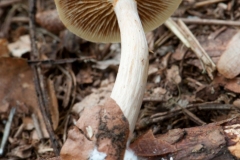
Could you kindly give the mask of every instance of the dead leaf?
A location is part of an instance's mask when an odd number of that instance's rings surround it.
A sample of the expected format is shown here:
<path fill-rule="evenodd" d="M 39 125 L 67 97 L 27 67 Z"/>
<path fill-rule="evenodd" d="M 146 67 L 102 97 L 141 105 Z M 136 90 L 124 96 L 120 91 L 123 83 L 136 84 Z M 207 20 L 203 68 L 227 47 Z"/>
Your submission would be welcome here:
<path fill-rule="evenodd" d="M 48 133 L 45 127 L 45 124 L 43 120 L 42 115 L 39 108 L 35 88 L 33 81 L 33 74 L 31 69 L 28 65 L 26 61 L 24 59 L 14 58 L 2 58 L 4 57 L 0 58 L 0 78 L 1 76 L 0 83 L 0 106 L 5 105 L 3 104 L 9 103 L 11 107 L 12 106 L 18 107 L 17 108 L 17 112 L 28 114 L 29 110 L 37 115 L 40 122 L 41 127 L 43 134 L 44 132 L 44 137 L 48 137 Z"/>
<path fill-rule="evenodd" d="M 151 65 L 150 64 L 148 72 L 148 76 L 152 75 L 158 72 L 158 68 L 155 67 Z"/>
<path fill-rule="evenodd" d="M 186 53 L 188 49 L 185 45 L 181 44 L 180 44 L 175 52 L 175 53 L 172 54 L 172 58 L 178 61 L 182 60 L 184 58 L 185 54 Z"/>
<path fill-rule="evenodd" d="M 10 106 L 8 102 L 4 102 L 3 100 L 2 105 L 0 102 L 0 113 L 5 113 L 11 109 L 9 108 Z"/>
<path fill-rule="evenodd" d="M 130 147 L 138 156 L 142 156 L 144 157 L 153 156 L 162 155 L 176 151 L 175 150 L 175 148 L 168 143 L 163 141 L 160 139 L 155 138 L 151 130 L 149 130 L 149 131 L 141 136 L 139 136 L 137 140 L 132 144 L 131 143 Z"/>
<path fill-rule="evenodd" d="M 217 76 L 216 75 L 213 81 L 214 84 L 217 84 L 221 86 L 224 86 L 224 88 L 231 91 L 236 93 L 240 93 L 240 78 L 228 79 L 227 79 L 220 75 Z"/>

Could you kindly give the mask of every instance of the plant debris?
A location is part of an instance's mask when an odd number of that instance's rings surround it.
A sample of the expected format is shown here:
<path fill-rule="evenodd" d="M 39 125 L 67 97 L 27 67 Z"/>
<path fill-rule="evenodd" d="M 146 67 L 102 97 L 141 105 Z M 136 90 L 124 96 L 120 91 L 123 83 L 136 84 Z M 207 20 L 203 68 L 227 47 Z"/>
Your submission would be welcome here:
<path fill-rule="evenodd" d="M 150 159 L 170 158 L 179 159 L 227 159 L 240 158 L 239 151 L 240 140 L 239 135 L 240 92 L 239 49 L 239 32 L 237 28 L 240 24 L 240 1 L 232 0 L 184 0 L 179 8 L 168 22 L 146 35 L 149 48 L 149 65 L 148 80 L 142 106 L 133 137 L 132 148 L 138 155 Z M 81 113 L 93 110 L 95 106 L 103 105 L 109 97 L 117 74 L 121 50 L 120 44 L 110 44 L 92 43 L 78 37 L 66 30 L 57 16 L 54 1 L 48 0 L 38 0 L 36 8 L 25 0 L 1 0 L 0 6 L 0 28 L 0 138 L 1 148 L 0 157 L 4 159 L 60 159 L 58 153 L 59 147 L 65 143 L 68 132 L 72 128 L 79 132 L 76 126 L 80 123 L 77 119 L 85 117 Z M 86 131 L 89 139 L 93 136 L 89 127 Z M 9 118 L 14 108 L 16 109 L 13 118 Z M 4 140 L 3 136 L 7 134 L 7 139 Z M 9 129 L 9 133 L 5 134 L 7 128 Z M 76 136 L 77 141 L 81 140 Z M 36 23 L 32 20 L 36 18 Z"/>

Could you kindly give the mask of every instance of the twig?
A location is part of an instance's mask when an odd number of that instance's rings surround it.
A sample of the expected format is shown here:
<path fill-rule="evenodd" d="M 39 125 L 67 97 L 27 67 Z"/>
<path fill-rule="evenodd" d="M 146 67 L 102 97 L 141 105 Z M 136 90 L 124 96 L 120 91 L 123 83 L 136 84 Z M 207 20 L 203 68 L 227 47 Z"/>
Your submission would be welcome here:
<path fill-rule="evenodd" d="M 23 130 L 25 125 L 22 123 L 13 137 L 16 138 L 21 134 Z"/>
<path fill-rule="evenodd" d="M 198 2 L 194 4 L 193 8 L 202 7 L 207 5 L 211 5 L 212 4 L 221 2 L 226 1 L 228 0 L 207 0 L 205 1 Z"/>
<path fill-rule="evenodd" d="M 37 66 L 31 66 L 33 70 L 34 76 L 34 81 L 36 89 L 37 94 L 38 96 L 38 100 L 41 112 L 42 113 L 45 124 L 50 137 L 50 141 L 52 142 L 52 146 L 56 156 L 59 156 L 60 152 L 60 147 L 59 143 L 56 138 L 54 133 L 49 113 L 48 100 L 46 94 L 44 81 L 41 75 L 41 68 Z M 35 28 L 35 24 L 36 4 L 36 0 L 29 0 L 30 12 L 30 16 L 29 14 L 30 20 L 29 25 L 30 31 L 31 43 L 32 51 L 31 58 L 32 60 L 40 56 L 39 55 L 39 54 L 36 43 Z"/>
<path fill-rule="evenodd" d="M 4 1 L 0 1 L 0 8 L 6 7 L 10 5 L 15 4 L 18 2 L 23 1 L 21 0 L 6 0 Z"/>
<path fill-rule="evenodd" d="M 67 137 L 67 133 L 68 125 L 70 117 L 70 115 L 67 115 L 66 120 L 64 124 L 63 138 L 63 142 L 65 142 Z"/>
<path fill-rule="evenodd" d="M 29 19 L 30 17 L 29 25 L 29 29 L 31 41 L 32 55 L 30 56 L 34 56 L 36 57 L 31 57 L 32 60 L 39 57 L 39 53 L 37 47 L 36 40 L 35 29 L 36 31 L 35 22 L 36 6 L 36 0 L 29 0 Z"/>
<path fill-rule="evenodd" d="M 3 136 L 0 148 L 0 155 L 3 155 L 4 149 L 5 146 L 8 138 L 12 122 L 14 114 L 15 114 L 16 108 L 12 108 L 9 115 L 8 120 L 8 122 L 6 123 Z"/>
<path fill-rule="evenodd" d="M 71 90 L 72 92 L 73 83 L 72 85 L 73 81 L 72 78 L 69 72 L 62 67 L 60 66 L 58 66 L 58 68 L 66 77 L 66 87 L 64 87 L 65 89 L 64 98 L 63 100 L 63 104 L 62 104 L 65 109 L 69 103 L 71 95 Z"/>
<path fill-rule="evenodd" d="M 65 64 L 77 62 L 88 61 L 94 61 L 93 57 L 82 57 L 80 58 L 76 58 L 60 59 L 54 60 L 48 59 L 50 60 L 29 60 L 28 63 L 30 65 L 54 65 Z"/>
<path fill-rule="evenodd" d="M 183 112 L 188 118 L 194 122 L 199 125 L 204 125 L 207 123 L 203 121 L 199 118 L 193 113 L 187 109 L 182 106 L 178 104 L 178 105 L 182 110 Z"/>
<path fill-rule="evenodd" d="M 8 37 L 8 33 L 10 26 L 12 17 L 13 17 L 16 11 L 19 7 L 19 5 L 17 4 L 13 6 L 8 13 L 7 17 L 6 17 L 4 22 L 0 29 L 1 36 Z"/>
<path fill-rule="evenodd" d="M 196 24 L 211 25 L 219 25 L 232 26 L 239 27 L 240 25 L 240 21 L 223 20 L 211 19 L 207 19 L 191 18 L 171 18 L 176 21 L 180 20 L 187 24 Z"/>
<path fill-rule="evenodd" d="M 29 23 L 29 18 L 27 17 L 12 17 L 11 22 L 18 22 L 25 23 Z"/>
<path fill-rule="evenodd" d="M 191 112 L 195 112 L 197 110 L 230 110 L 234 108 L 232 105 L 226 104 L 222 104 L 214 102 L 208 102 L 210 103 L 193 104 L 191 104 L 187 105 L 185 109 L 189 110 Z M 181 114 L 183 114 L 183 110 L 181 108 L 177 108 L 168 112 L 164 112 L 156 113 L 150 116 L 150 119 L 153 124 L 154 121 L 154 123 L 167 119 L 172 118 L 174 115 L 175 117 Z"/>
<path fill-rule="evenodd" d="M 41 70 L 40 68 L 36 66 L 32 66 L 33 72 L 34 70 L 34 75 L 36 91 L 37 92 L 40 109 L 43 116 L 44 121 L 46 126 L 46 128 L 49 134 L 51 142 L 52 142 L 52 146 L 57 157 L 58 156 L 59 156 L 60 151 L 60 147 L 59 142 L 58 142 L 56 137 L 55 136 L 51 121 L 49 113 L 50 113 L 48 106 L 48 102 L 45 92 L 46 94 L 44 87 L 45 89 L 45 86 L 41 77 Z"/>
<path fill-rule="evenodd" d="M 43 138 L 43 134 L 41 130 L 41 128 L 39 124 L 38 120 L 35 114 L 33 113 L 31 116 L 33 120 L 34 126 L 35 128 L 39 139 L 42 139 Z"/>

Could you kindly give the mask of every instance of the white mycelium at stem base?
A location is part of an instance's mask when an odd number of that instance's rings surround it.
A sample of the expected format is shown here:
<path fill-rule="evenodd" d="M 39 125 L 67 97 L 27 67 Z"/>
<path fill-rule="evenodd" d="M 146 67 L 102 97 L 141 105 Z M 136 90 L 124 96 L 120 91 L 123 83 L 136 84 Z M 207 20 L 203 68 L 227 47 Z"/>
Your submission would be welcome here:
<path fill-rule="evenodd" d="M 128 119 L 130 127 L 130 133 L 132 133 L 134 129 L 135 125 L 139 112 L 141 106 L 147 80 L 148 66 L 148 48 L 147 43 L 142 25 L 138 14 L 137 7 L 135 0 L 118 0 L 115 4 L 114 10 L 116 14 L 121 34 L 121 58 L 118 73 L 114 87 L 111 96 L 121 108 L 126 118 Z"/>

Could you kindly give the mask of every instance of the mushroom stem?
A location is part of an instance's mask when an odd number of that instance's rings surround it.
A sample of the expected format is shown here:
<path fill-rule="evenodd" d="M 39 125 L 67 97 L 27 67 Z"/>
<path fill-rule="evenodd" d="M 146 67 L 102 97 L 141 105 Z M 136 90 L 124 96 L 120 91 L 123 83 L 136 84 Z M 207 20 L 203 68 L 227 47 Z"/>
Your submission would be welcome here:
<path fill-rule="evenodd" d="M 142 24 L 138 14 L 136 0 L 118 0 L 115 5 L 114 11 L 115 11 L 120 29 L 121 35 L 121 47 L 122 45 L 121 53 L 121 57 L 119 69 L 115 84 L 112 92 L 111 96 L 121 108 L 125 116 L 128 120 L 130 129 L 130 134 L 133 132 L 135 125 L 140 109 L 146 85 L 149 61 L 148 58 L 148 48 L 146 39 Z"/>

